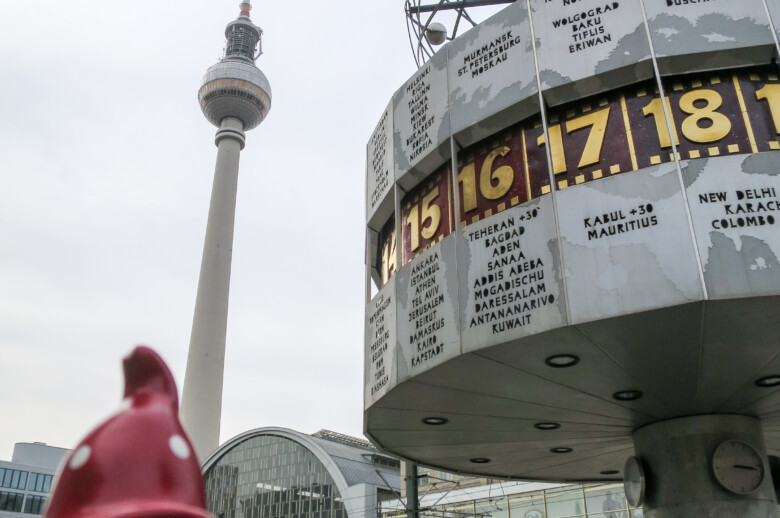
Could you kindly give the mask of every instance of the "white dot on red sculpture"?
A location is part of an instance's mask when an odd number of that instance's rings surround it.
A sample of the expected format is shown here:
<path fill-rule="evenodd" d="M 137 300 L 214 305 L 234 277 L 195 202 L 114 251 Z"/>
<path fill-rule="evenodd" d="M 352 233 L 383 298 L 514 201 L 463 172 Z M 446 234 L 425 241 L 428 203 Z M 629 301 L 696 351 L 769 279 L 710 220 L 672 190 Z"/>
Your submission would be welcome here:
<path fill-rule="evenodd" d="M 185 460 L 190 457 L 190 449 L 185 439 L 179 435 L 173 435 L 169 440 L 169 446 L 171 450 L 175 455 L 181 459 Z"/>
<path fill-rule="evenodd" d="M 89 459 L 91 455 L 91 448 L 87 445 L 83 445 L 76 450 L 72 456 L 70 460 L 68 465 L 70 469 L 75 470 L 79 469 L 86 464 Z"/>

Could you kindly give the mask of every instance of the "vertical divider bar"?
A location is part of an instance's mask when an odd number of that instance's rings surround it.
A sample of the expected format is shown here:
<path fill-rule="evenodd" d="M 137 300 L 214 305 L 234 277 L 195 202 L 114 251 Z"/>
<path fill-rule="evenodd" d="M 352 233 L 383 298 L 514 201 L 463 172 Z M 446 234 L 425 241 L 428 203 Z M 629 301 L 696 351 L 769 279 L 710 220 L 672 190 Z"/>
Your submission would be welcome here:
<path fill-rule="evenodd" d="M 377 241 L 379 233 L 367 226 L 365 234 L 366 240 L 366 289 L 363 318 L 363 369 L 364 373 L 363 390 L 363 409 L 365 410 L 367 402 L 365 392 L 365 388 L 368 384 L 369 369 L 367 369 L 369 353 L 369 338 L 366 323 L 368 319 L 368 313 L 371 300 L 371 285 L 372 281 L 371 274 L 373 266 L 372 261 L 372 233 L 377 234 Z"/>
<path fill-rule="evenodd" d="M 778 38 L 778 30 L 780 30 L 780 18 L 774 20 L 769 10 L 768 4 L 770 0 L 764 0 L 764 4 L 765 10 L 768 20 L 770 24 L 770 29 L 775 45 L 778 58 L 775 63 L 776 68 L 780 69 L 780 41 Z"/>
<path fill-rule="evenodd" d="M 449 73 L 450 59 L 449 51 L 452 45 L 448 45 L 446 49 L 447 55 L 447 116 L 449 120 L 450 135 L 449 140 L 450 144 L 451 164 L 450 178 L 451 182 L 450 196 L 452 201 L 450 210 L 454 212 L 454 221 L 451 221 L 450 229 L 455 239 L 456 276 L 455 291 L 455 307 L 457 312 L 455 321 L 457 326 L 458 346 L 460 353 L 463 353 L 461 328 L 463 328 L 461 303 L 460 296 L 460 285 L 461 267 L 459 251 L 461 242 L 460 236 L 461 232 L 460 201 L 459 196 L 457 150 L 456 142 L 453 129 L 451 113 L 452 108 L 451 97 L 451 89 Z M 466 271 L 463 275 L 467 275 Z"/>
<path fill-rule="evenodd" d="M 403 265 L 403 242 L 402 238 L 403 232 L 401 216 L 401 196 L 400 191 L 403 191 L 405 195 L 407 193 L 394 180 L 394 209 L 396 249 L 396 275 Z"/>
<path fill-rule="evenodd" d="M 371 260 L 373 252 L 371 249 L 371 230 L 368 226 L 368 176 L 370 160 L 369 155 L 369 146 L 367 143 L 366 148 L 366 160 L 364 182 L 364 206 L 365 230 L 365 247 L 364 251 L 365 267 L 365 290 L 364 313 L 364 320 L 367 306 L 371 299 L 371 270 L 373 265 Z"/>
<path fill-rule="evenodd" d="M 371 300 L 371 295 L 372 271 L 373 267 L 372 258 L 372 237 L 374 234 L 379 235 L 374 230 L 367 226 L 366 225 L 365 242 L 365 304 L 368 304 Z"/>
<path fill-rule="evenodd" d="M 535 71 L 543 132 L 546 144 L 545 149 L 548 165 L 548 172 L 550 183 L 550 194 L 552 198 L 553 214 L 555 224 L 556 238 L 558 241 L 558 252 L 561 278 L 565 295 L 566 317 L 566 323 L 571 325 L 571 312 L 567 284 L 565 262 L 564 256 L 561 244 L 561 236 L 556 193 L 556 187 L 553 169 L 553 165 L 550 140 L 548 130 L 545 101 L 543 96 L 536 42 L 534 23 L 532 15 L 530 0 L 526 0 L 526 4 L 531 32 Z"/>
<path fill-rule="evenodd" d="M 526 139 L 525 128 L 522 124 L 520 127 L 521 135 L 521 141 L 523 157 L 523 163 L 525 184 L 526 188 L 527 196 L 526 202 L 532 200 L 532 196 L 530 180 L 530 175 L 527 152 L 527 144 Z"/>
<path fill-rule="evenodd" d="M 395 271 L 389 278 L 388 282 L 394 282 L 396 288 L 393 303 L 396 309 L 396 323 L 394 324 L 397 331 L 397 320 L 399 317 L 399 302 L 398 295 L 399 291 L 398 280 L 398 275 L 402 266 L 403 250 L 401 220 L 400 209 L 401 193 L 400 195 L 401 188 L 395 180 L 395 160 L 393 157 L 393 173 L 394 185 L 393 189 L 394 201 L 394 217 L 396 249 L 395 252 L 396 256 Z M 395 350 L 395 354 L 390 358 L 391 363 L 394 357 L 396 362 L 394 367 L 397 377 L 400 370 L 400 364 L 403 360 L 404 356 L 401 352 L 399 340 L 399 335 L 396 331 L 395 342 L 390 346 Z M 393 139 L 395 133 L 393 125 Z"/>
<path fill-rule="evenodd" d="M 587 517 L 589 516 L 587 501 L 587 496 L 585 490 L 585 485 L 582 483 L 580 483 L 580 488 L 582 495 L 583 506 L 584 516 Z M 620 513 L 614 513 L 615 515 L 620 516 Z"/>
<path fill-rule="evenodd" d="M 703 271 L 703 265 L 693 224 L 689 201 L 682 172 L 680 163 L 681 157 L 678 151 L 674 138 L 671 138 L 670 141 L 677 171 L 687 220 L 697 263 L 702 291 L 705 300 L 709 298 Z M 651 59 L 659 92 L 662 107 L 669 135 L 676 135 L 676 128 L 673 127 L 672 116 L 670 112 L 671 107 L 667 105 L 666 98 L 666 94 L 663 83 L 658 64 L 648 20 L 644 0 L 640 0 L 640 6 L 651 55 Z"/>
<path fill-rule="evenodd" d="M 737 74 L 732 73 L 731 76 L 743 120 L 746 128 L 752 153 L 758 153 L 758 151 L 755 136 L 747 109 L 744 97 Z"/>
<path fill-rule="evenodd" d="M 621 107 L 629 151 L 633 171 L 639 170 L 636 154 L 630 120 L 625 99 L 625 95 L 621 94 L 620 99 Z"/>
<path fill-rule="evenodd" d="M 379 238 L 378 233 L 368 226 L 368 206 L 369 202 L 368 189 L 368 183 L 369 165 L 371 162 L 369 154 L 369 146 L 367 143 L 366 148 L 366 159 L 364 183 L 364 207 L 365 229 L 365 248 L 364 252 L 365 266 L 365 294 L 363 318 L 363 371 L 364 377 L 362 390 L 363 398 L 363 402 L 362 407 L 365 412 L 367 402 L 366 397 L 365 388 L 368 384 L 368 377 L 367 360 L 369 356 L 368 346 L 369 340 L 366 324 L 368 317 L 369 305 L 371 300 L 372 274 L 372 270 L 374 267 L 372 241 L 373 233 L 377 234 L 377 242 Z"/>
<path fill-rule="evenodd" d="M 767 17 L 770 24 L 770 29 L 775 45 L 778 57 L 780 54 L 780 41 L 778 41 L 777 30 L 780 26 L 780 19 L 774 21 L 768 6 L 768 0 L 764 0 L 764 6 Z"/>
<path fill-rule="evenodd" d="M 455 237 L 456 277 L 456 305 L 457 316 L 456 320 L 458 328 L 457 333 L 459 340 L 459 348 L 461 355 L 463 352 L 462 341 L 463 315 L 460 297 L 460 279 L 461 274 L 468 275 L 468 272 L 461 272 L 461 265 L 459 252 L 461 241 L 461 222 L 460 211 L 459 188 L 457 178 L 458 174 L 456 141 L 453 133 L 450 137 L 451 167 L 451 176 L 452 188 L 451 192 L 454 215 L 454 225 L 451 230 Z"/>
<path fill-rule="evenodd" d="M 369 354 L 368 349 L 368 345 L 369 341 L 366 326 L 368 309 L 371 299 L 371 285 L 372 281 L 371 276 L 373 266 L 372 261 L 373 252 L 371 244 L 373 231 L 368 225 L 368 177 L 370 160 L 369 155 L 369 146 L 367 143 L 366 148 L 366 160 L 364 182 L 364 195 L 365 241 L 364 257 L 365 263 L 365 294 L 363 318 L 363 369 L 364 377 L 362 389 L 362 409 L 365 410 L 366 404 L 365 388 L 368 383 L 368 378 L 367 359 Z"/>
<path fill-rule="evenodd" d="M 689 229 L 699 273 L 703 296 L 705 301 L 709 299 L 706 283 L 704 277 L 704 269 L 692 220 L 692 216 L 680 162 L 681 158 L 674 138 L 670 138 L 675 163 Z M 666 96 L 655 51 L 646 11 L 644 0 L 639 1 L 650 49 L 652 62 L 668 132 L 670 136 L 676 135 L 676 128 L 672 119 L 670 103 L 666 103 Z M 701 330 L 699 340 L 700 353 L 699 357 L 701 361 L 706 314 L 706 305 L 702 303 L 701 314 Z M 700 376 L 697 389 L 697 395 L 702 389 L 703 380 Z M 701 362 L 698 367 L 701 371 Z"/>

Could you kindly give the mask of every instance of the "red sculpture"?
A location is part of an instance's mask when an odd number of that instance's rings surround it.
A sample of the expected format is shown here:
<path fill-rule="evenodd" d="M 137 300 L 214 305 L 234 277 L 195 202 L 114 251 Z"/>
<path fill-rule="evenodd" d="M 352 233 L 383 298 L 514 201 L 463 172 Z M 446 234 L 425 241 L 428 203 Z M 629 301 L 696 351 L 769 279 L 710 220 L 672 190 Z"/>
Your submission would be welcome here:
<path fill-rule="evenodd" d="M 178 395 L 172 374 L 160 356 L 150 348 L 139 346 L 123 362 L 125 389 L 122 410 L 92 431 L 71 453 L 62 467 L 45 515 L 46 518 L 212 518 L 207 511 L 202 475 L 194 450 L 178 419 Z"/>

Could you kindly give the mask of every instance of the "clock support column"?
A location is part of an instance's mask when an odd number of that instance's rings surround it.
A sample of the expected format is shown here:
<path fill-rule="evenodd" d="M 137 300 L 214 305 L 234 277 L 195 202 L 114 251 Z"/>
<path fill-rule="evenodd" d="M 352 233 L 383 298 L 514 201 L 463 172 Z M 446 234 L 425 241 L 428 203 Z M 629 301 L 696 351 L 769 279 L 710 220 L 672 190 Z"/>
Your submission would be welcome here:
<path fill-rule="evenodd" d="M 639 459 L 644 470 L 645 486 L 643 505 L 645 518 L 682 518 L 703 517 L 778 518 L 778 506 L 759 419 L 738 415 L 705 415 L 680 418 L 655 423 L 639 429 L 634 433 L 635 454 Z M 713 466 L 713 456 L 724 441 L 732 441 L 722 448 L 715 461 L 719 468 L 717 478 Z M 757 485 L 757 489 L 747 492 L 752 485 Z"/>

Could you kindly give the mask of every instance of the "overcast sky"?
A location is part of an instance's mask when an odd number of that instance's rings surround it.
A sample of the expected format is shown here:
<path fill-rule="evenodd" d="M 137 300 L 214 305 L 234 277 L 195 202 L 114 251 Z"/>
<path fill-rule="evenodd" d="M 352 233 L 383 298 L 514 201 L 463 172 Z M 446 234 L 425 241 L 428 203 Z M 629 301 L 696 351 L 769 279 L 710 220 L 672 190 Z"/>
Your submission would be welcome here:
<path fill-rule="evenodd" d="M 216 154 L 213 128 L 202 115 L 195 96 L 204 71 L 222 56 L 225 25 L 237 17 L 239 0 L 180 1 L 2 0 L 0 10 L 0 309 L 0 459 L 10 461 L 13 443 L 39 441 L 70 448 L 96 424 L 118 408 L 122 390 L 120 360 L 137 344 L 151 345 L 168 361 L 181 391 Z M 264 29 L 263 55 L 258 62 L 274 90 L 272 108 L 265 122 L 247 134 L 247 145 L 241 156 L 229 311 L 221 442 L 256 426 L 283 426 L 310 434 L 323 427 L 360 437 L 362 431 L 364 279 L 363 275 L 365 145 L 393 93 L 416 69 L 408 42 L 402 0 L 320 1 L 253 1 L 252 20 Z"/>

